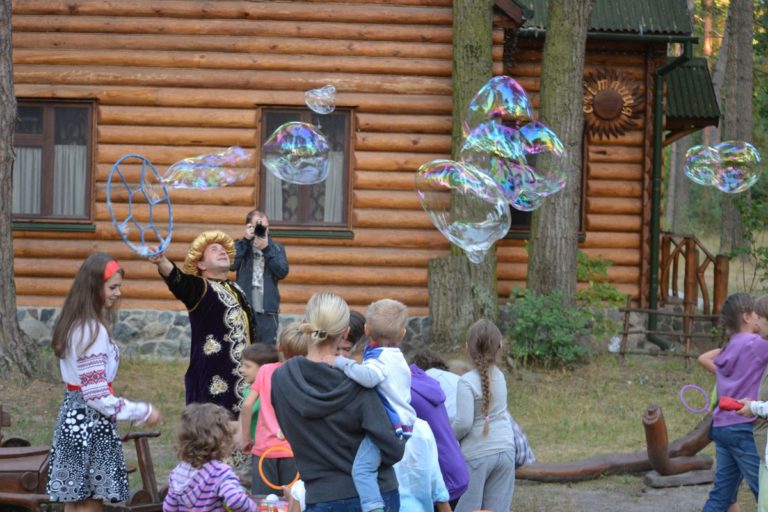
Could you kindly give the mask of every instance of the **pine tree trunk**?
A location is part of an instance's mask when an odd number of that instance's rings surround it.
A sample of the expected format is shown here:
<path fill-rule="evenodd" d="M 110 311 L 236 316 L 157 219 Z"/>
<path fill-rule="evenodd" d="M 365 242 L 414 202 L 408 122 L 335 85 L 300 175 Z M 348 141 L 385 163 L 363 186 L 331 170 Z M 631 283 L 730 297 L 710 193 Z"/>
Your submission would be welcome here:
<path fill-rule="evenodd" d="M 669 181 L 670 185 L 668 191 L 666 213 L 669 228 L 672 232 L 684 234 L 689 232 L 689 225 L 686 208 L 689 202 L 690 192 L 690 180 L 684 175 L 685 155 L 692 145 L 692 138 L 688 136 L 679 140 L 672 145 L 671 166 L 671 173 Z"/>
<path fill-rule="evenodd" d="M 428 267 L 430 304 L 430 342 L 447 349 L 455 349 L 463 344 L 466 331 L 470 324 L 481 317 L 495 321 L 498 315 L 495 248 L 491 250 L 481 264 L 472 264 L 462 252 L 453 246 L 451 256 L 431 260 Z M 467 106 L 475 94 L 492 77 L 492 16 L 494 0 L 453 0 L 453 110 L 452 153 L 456 158 L 462 143 L 462 126 Z"/>
<path fill-rule="evenodd" d="M 722 140 L 752 141 L 753 44 L 753 27 L 754 17 L 752 0 L 731 0 L 726 28 L 729 40 L 722 93 L 722 102 L 725 112 L 721 133 Z M 743 234 L 741 220 L 731 195 L 722 193 L 722 219 L 720 235 L 720 252 L 727 254 L 743 244 Z"/>
<path fill-rule="evenodd" d="M 29 377 L 37 370 L 37 355 L 36 344 L 20 330 L 16 314 L 16 295 L 14 275 L 11 214 L 12 216 L 12 198 L 13 140 L 16 112 L 16 102 L 13 82 L 11 24 L 11 0 L 0 0 L 0 376 L 6 377 L 14 369 Z"/>
<path fill-rule="evenodd" d="M 569 178 L 565 187 L 562 191 L 549 197 L 532 216 L 527 286 L 536 294 L 548 294 L 558 290 L 562 291 L 570 302 L 575 302 L 577 281 L 576 270 L 579 217 L 581 194 L 583 119 L 583 71 L 588 24 L 594 0 L 564 0 L 549 2 L 547 33 L 543 50 L 541 80 L 541 118 L 560 138 L 565 145 L 566 153 L 563 164 Z"/>

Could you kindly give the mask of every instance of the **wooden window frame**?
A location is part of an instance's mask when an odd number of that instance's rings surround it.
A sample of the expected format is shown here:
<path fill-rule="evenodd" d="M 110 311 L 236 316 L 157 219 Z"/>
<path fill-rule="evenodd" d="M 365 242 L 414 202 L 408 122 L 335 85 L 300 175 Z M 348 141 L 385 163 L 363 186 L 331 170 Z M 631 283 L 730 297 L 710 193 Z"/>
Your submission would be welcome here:
<path fill-rule="evenodd" d="M 13 146 L 38 146 L 42 148 L 41 180 L 41 213 L 37 215 L 25 214 L 12 214 L 12 220 L 15 229 L 22 229 L 36 224 L 45 225 L 47 230 L 56 230 L 57 225 L 67 226 L 74 226 L 93 223 L 93 209 L 95 177 L 94 172 L 94 152 L 96 132 L 96 102 L 88 100 L 58 101 L 39 100 L 32 98 L 19 98 L 16 104 L 20 107 L 28 107 L 43 108 L 43 134 L 17 134 L 14 129 Z M 87 187 L 85 202 L 85 216 L 55 216 L 51 213 L 53 206 L 53 187 L 55 131 L 55 122 L 54 109 L 58 107 L 69 108 L 80 106 L 88 109 L 87 118 L 90 124 L 88 128 L 86 170 Z M 80 231 L 76 227 L 68 230 Z"/>
<path fill-rule="evenodd" d="M 308 224 L 278 221 L 270 219 L 270 233 L 277 237 L 281 236 L 307 238 L 341 238 L 346 239 L 353 238 L 351 230 L 353 187 L 352 173 L 354 166 L 354 135 L 356 131 L 356 122 L 355 109 L 351 107 L 337 107 L 333 112 L 345 112 L 347 116 L 346 131 L 344 138 L 347 142 L 347 146 L 344 159 L 345 170 L 342 187 L 345 192 L 344 203 L 342 210 L 342 221 L 338 223 Z M 300 121 L 309 123 L 312 111 L 306 107 L 286 105 L 262 105 L 258 107 L 257 132 L 259 155 L 259 167 L 258 178 L 255 184 L 255 195 L 257 207 L 263 210 L 265 202 L 264 191 L 267 171 L 261 162 L 260 154 L 262 146 L 271 133 L 266 133 L 265 124 L 265 114 L 270 113 L 300 113 Z M 300 186 L 300 204 L 308 204 L 309 186 Z"/>

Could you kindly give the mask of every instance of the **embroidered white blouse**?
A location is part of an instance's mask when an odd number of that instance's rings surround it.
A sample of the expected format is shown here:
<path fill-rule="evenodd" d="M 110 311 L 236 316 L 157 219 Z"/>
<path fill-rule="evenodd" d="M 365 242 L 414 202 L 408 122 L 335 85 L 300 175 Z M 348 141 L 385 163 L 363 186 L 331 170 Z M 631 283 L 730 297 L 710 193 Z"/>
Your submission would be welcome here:
<path fill-rule="evenodd" d="M 151 404 L 143 402 L 133 402 L 114 395 L 110 386 L 116 376 L 119 364 L 119 348 L 111 339 L 104 325 L 97 322 L 89 322 L 84 324 L 76 325 L 72 329 L 66 355 L 60 359 L 60 370 L 65 384 L 81 388 L 86 405 L 112 420 L 144 422 L 148 419 L 152 411 Z M 95 340 L 91 346 L 86 349 L 92 335 L 93 329 L 98 329 Z"/>

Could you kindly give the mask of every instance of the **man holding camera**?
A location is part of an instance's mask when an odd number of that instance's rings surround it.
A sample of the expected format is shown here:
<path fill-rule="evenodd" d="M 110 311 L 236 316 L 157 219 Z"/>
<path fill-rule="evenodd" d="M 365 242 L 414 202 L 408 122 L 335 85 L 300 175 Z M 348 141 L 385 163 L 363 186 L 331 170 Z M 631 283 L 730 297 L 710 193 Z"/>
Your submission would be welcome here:
<path fill-rule="evenodd" d="M 277 282 L 288 275 L 289 269 L 284 247 L 269 238 L 269 221 L 263 212 L 254 209 L 247 214 L 244 237 L 235 243 L 236 252 L 232 270 L 236 271 L 236 281 L 250 302 L 256 318 L 256 338 L 252 341 L 275 344 L 279 320 L 280 297 Z"/>

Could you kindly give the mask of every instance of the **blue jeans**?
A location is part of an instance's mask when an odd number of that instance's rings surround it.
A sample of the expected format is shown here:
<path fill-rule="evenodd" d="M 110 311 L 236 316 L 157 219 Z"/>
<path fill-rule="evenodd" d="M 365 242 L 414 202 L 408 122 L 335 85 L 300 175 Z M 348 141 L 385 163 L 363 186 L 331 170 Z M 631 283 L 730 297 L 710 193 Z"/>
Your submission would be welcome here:
<path fill-rule="evenodd" d="M 362 510 L 359 498 L 349 498 L 335 501 L 312 504 L 307 504 L 306 508 L 306 512 L 361 512 Z M 398 490 L 394 490 L 383 494 L 384 507 L 385 512 L 400 512 L 400 499 Z"/>
<path fill-rule="evenodd" d="M 384 507 L 384 502 L 379 489 L 378 480 L 378 471 L 381 461 L 381 454 L 377 445 L 366 435 L 363 439 L 358 448 L 352 468 L 352 478 L 359 497 L 360 504 L 363 512 L 367 512 L 375 509 Z"/>
<path fill-rule="evenodd" d="M 753 434 L 753 427 L 751 422 L 723 427 L 712 427 L 710 431 L 710 438 L 715 442 L 716 452 L 716 469 L 714 485 L 701 512 L 725 512 L 736 499 L 740 482 L 744 478 L 757 499 L 759 486 L 759 457 L 755 446 Z"/>

